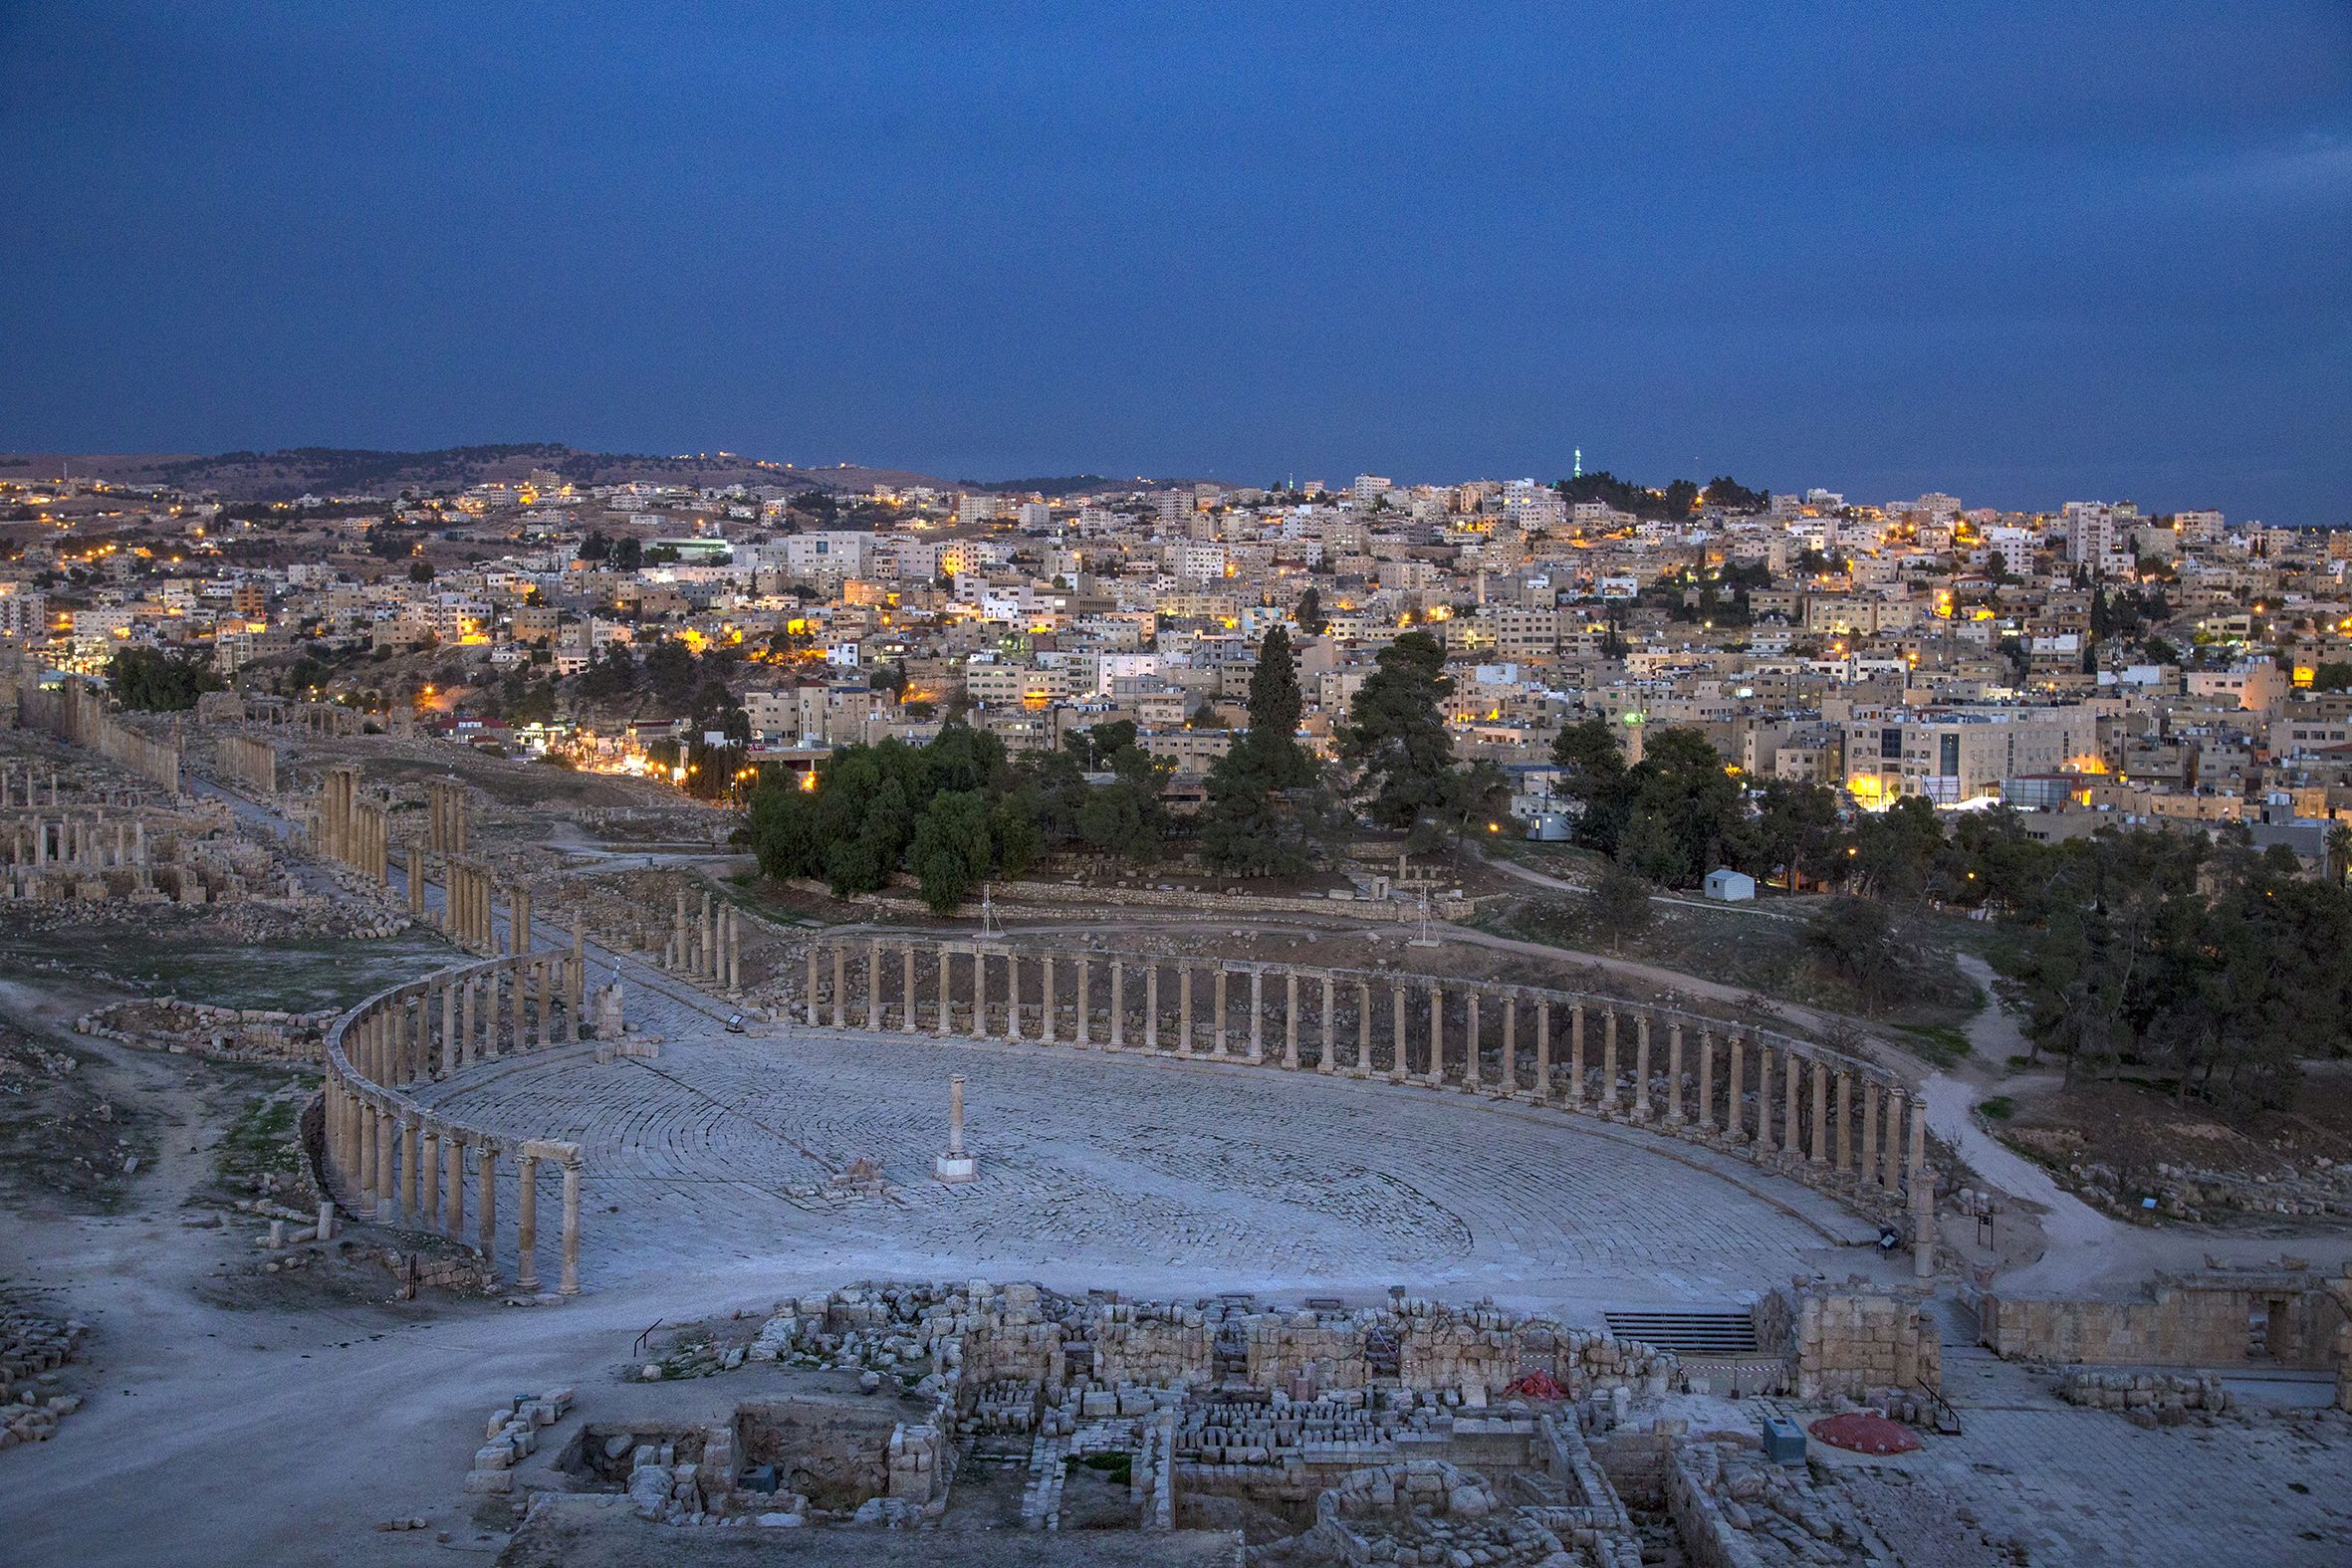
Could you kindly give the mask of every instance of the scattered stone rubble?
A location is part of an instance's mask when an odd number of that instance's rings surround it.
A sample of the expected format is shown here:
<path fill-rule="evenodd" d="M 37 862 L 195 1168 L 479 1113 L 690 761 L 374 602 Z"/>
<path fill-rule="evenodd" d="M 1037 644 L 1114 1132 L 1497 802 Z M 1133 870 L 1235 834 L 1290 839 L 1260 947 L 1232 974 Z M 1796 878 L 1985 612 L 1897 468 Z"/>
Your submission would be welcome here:
<path fill-rule="evenodd" d="M 2230 1410 L 2235 1403 L 2217 1375 L 2072 1371 L 2059 1382 L 2058 1397 L 2076 1405 L 2120 1412 L 2140 1426 L 2179 1425 L 2193 1412 L 2216 1414 Z"/>
<path fill-rule="evenodd" d="M 62 1368 L 78 1360 L 88 1325 L 76 1319 L 59 1320 L 0 1295 L 0 1451 L 52 1437 L 60 1420 L 82 1407 L 81 1395 L 59 1391 Z"/>
<path fill-rule="evenodd" d="M 1727 1568 L 1733 1565 L 1860 1564 L 1895 1560 L 1840 1499 L 1814 1486 L 1802 1466 L 1786 1466 L 1768 1461 L 1755 1441 L 1745 1435 L 1711 1434 L 1702 1440 L 1674 1445 L 1665 1481 L 1668 1509 L 1694 1562 Z"/>
<path fill-rule="evenodd" d="M 183 1054 L 233 1061 L 316 1061 L 321 1058 L 325 1031 L 339 1014 L 338 1008 L 299 1012 L 280 1009 L 226 1008 L 168 998 L 117 1004 L 80 1016 L 74 1026 L 81 1034 Z"/>

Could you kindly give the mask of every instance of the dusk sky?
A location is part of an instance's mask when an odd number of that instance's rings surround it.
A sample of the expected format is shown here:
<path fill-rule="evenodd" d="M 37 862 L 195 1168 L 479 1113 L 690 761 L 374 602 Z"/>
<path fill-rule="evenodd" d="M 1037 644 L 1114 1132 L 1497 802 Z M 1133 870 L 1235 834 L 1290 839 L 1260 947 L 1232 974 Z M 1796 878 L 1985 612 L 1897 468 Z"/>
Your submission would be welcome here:
<path fill-rule="evenodd" d="M 621 451 L 713 450 L 983 477 L 1097 471 L 1231 480 L 1563 476 L 1571 457 L 1650 483 L 1723 472 L 1776 490 L 1823 484 L 1870 502 L 1937 489 L 2004 508 L 2121 498 L 2290 523 L 2352 522 L 2352 3 L 1755 6 L 1120 6 L 65 5 L 0 7 L 0 189 L 11 223 L 0 332 L 21 369 L 0 380 L 0 450 L 132 451 L 555 440 Z"/>

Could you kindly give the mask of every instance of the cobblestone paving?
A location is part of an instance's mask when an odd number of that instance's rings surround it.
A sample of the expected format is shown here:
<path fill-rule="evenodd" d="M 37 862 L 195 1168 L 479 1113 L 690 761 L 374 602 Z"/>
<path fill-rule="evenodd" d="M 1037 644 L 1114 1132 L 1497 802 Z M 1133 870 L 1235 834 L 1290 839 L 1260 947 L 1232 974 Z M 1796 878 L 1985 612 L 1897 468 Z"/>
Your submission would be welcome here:
<path fill-rule="evenodd" d="M 1909 1568 L 1986 1568 L 2004 1562 L 2056 1565 L 2214 1564 L 2222 1568 L 2339 1567 L 2352 1560 L 2352 1439 L 2298 1425 L 2143 1430 L 2108 1412 L 2064 1410 L 1966 1410 L 1964 1440 L 1934 1439 L 1912 1465 L 1848 1471 L 1848 1489 Z M 2023 1551 L 2019 1557 L 1996 1549 L 2012 1544 Z"/>
<path fill-rule="evenodd" d="M 799 1030 L 768 1038 L 723 1035 L 680 1000 L 637 991 L 631 1008 L 666 1036 L 657 1059 L 595 1064 L 585 1046 L 479 1065 L 425 1095 L 478 1120 L 583 1143 L 588 1174 L 584 1273 L 606 1280 L 689 1265 L 790 1258 L 878 1274 L 1023 1276 L 1135 1291 L 1255 1288 L 1370 1293 L 1390 1286 L 1563 1308 L 1739 1301 L 1800 1272 L 1874 1272 L 1887 1266 L 1864 1244 L 1869 1229 L 1805 1188 L 1664 1139 L 1445 1092 L 1036 1046 L 949 1044 L 858 1031 Z M 949 1189 L 929 1180 L 930 1159 L 945 1143 L 946 1078 L 967 1076 L 969 1140 L 982 1164 L 978 1183 Z M 828 1200 L 802 1195 L 861 1155 L 879 1162 L 892 1191 L 881 1199 Z"/>

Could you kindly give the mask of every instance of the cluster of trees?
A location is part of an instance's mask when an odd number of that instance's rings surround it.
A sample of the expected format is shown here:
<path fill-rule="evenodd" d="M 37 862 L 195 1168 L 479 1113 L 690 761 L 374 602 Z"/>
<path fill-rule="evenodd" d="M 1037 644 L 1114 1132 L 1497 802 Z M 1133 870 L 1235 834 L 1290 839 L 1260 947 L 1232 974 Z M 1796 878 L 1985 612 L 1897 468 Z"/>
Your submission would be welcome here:
<path fill-rule="evenodd" d="M 1444 718 L 1444 702 L 1454 683 L 1444 675 L 1444 645 L 1425 631 L 1409 631 L 1400 635 L 1376 656 L 1374 669 L 1357 693 L 1350 710 L 1350 722 L 1337 730 L 1339 758 L 1356 771 L 1356 797 L 1373 821 L 1384 828 L 1405 831 L 1409 848 L 1426 853 L 1502 813 L 1508 797 L 1507 782 L 1492 763 L 1457 764 Z"/>
<path fill-rule="evenodd" d="M 1328 799 L 1319 786 L 1319 769 L 1295 738 L 1303 706 L 1288 630 L 1277 624 L 1263 639 L 1248 695 L 1249 728 L 1212 768 L 1206 781 L 1207 799 L 1199 826 L 1199 850 L 1204 862 L 1217 870 L 1247 874 L 1294 874 L 1308 868 L 1328 811 Z"/>
<path fill-rule="evenodd" d="M 1166 767 L 1140 748 L 1133 723 L 1121 721 L 1067 734 L 1061 747 L 1013 764 L 997 737 L 952 723 L 930 744 L 918 748 L 895 740 L 838 750 L 807 784 L 780 769 L 764 770 L 750 800 L 751 843 L 764 872 L 774 877 L 821 877 L 838 897 L 879 890 L 901 869 L 916 878 L 924 901 L 941 914 L 952 912 L 986 879 L 1027 872 L 1050 847 L 1078 846 L 1140 862 L 1160 853 L 1168 823 L 1159 790 Z"/>
<path fill-rule="evenodd" d="M 1605 470 L 1559 481 L 1555 487 L 1566 503 L 1601 502 L 1616 510 L 1647 521 L 1684 520 L 1694 515 L 1704 503 L 1735 512 L 1762 512 L 1769 503 L 1769 493 L 1741 485 L 1729 476 L 1716 476 L 1704 486 L 1679 478 L 1660 491 L 1619 479 Z"/>
<path fill-rule="evenodd" d="M 2049 869 L 2041 927 L 2017 971 L 2029 1010 L 2025 1030 L 2036 1048 L 2062 1055 L 2069 1078 L 2113 1071 L 2128 1060 L 2158 1063 L 2174 1072 L 2176 1096 L 2194 1095 L 2234 1111 L 2291 1104 L 2301 1057 L 2342 1054 L 2352 1036 L 2352 897 L 2341 883 L 2297 878 L 2286 850 L 2257 853 L 2244 844 L 2213 844 L 2200 835 L 2135 831 L 2078 841 Z"/>
<path fill-rule="evenodd" d="M 591 531 L 583 541 L 576 553 L 577 559 L 622 571 L 633 571 L 646 562 L 646 554 L 640 542 L 633 538 L 610 540 L 599 531 Z"/>
<path fill-rule="evenodd" d="M 105 670 L 112 691 L 123 707 L 146 711 L 181 711 L 193 708 L 200 694 L 223 689 L 224 683 L 206 659 L 196 655 L 168 653 L 158 648 L 126 648 L 111 657 Z"/>

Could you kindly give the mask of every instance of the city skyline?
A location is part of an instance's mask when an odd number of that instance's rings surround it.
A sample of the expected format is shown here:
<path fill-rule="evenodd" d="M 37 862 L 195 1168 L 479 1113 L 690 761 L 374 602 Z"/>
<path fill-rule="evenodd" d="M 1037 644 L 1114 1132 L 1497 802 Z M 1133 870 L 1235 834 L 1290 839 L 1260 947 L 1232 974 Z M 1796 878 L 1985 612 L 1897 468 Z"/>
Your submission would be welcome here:
<path fill-rule="evenodd" d="M 1049 11 L 880 18 L 855 8 L 641 27 L 608 15 L 481 17 L 447 8 L 196 24 L 158 7 L 29 8 L 0 26 L 0 59 L 20 85 L 0 112 L 13 150 L 0 193 L 44 221 L 0 313 L 0 329 L 41 371 L 0 391 L 0 429 L 17 449 L 209 451 L 303 445 L 414 448 L 526 436 L 624 450 L 728 449 L 989 479 L 1082 469 L 1246 482 L 1374 468 L 1408 479 L 1564 474 L 1572 445 L 1618 475 L 1978 496 L 2007 510 L 2103 495 L 2308 526 L 2352 517 L 2352 262 L 2337 239 L 2352 208 L 2352 27 L 2339 7 L 2293 5 L 2253 29 L 2216 7 L 2144 6 L 2091 19 L 2035 6 L 1985 6 L 1935 28 L 1861 12 L 1768 21 L 1697 6 L 1676 26 L 1491 10 L 1438 23 L 1248 9 L 1139 27 Z"/>

